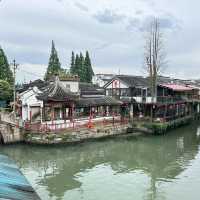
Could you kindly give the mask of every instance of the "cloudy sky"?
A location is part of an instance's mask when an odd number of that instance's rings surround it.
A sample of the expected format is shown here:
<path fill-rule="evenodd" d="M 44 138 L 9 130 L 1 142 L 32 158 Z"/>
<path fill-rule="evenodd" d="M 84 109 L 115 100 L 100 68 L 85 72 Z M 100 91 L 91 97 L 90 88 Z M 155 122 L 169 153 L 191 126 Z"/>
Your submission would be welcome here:
<path fill-rule="evenodd" d="M 95 73 L 118 73 L 120 69 L 121 74 L 143 75 L 143 59 L 145 39 L 145 31 L 148 24 L 154 16 L 159 17 L 162 30 L 164 34 L 165 49 L 168 63 L 163 75 L 176 76 L 182 78 L 200 78 L 200 25 L 199 27 L 200 15 L 199 11 L 200 3 L 198 0 L 120 0 L 0 0 L 0 44 L 4 50 L 10 62 L 15 58 L 20 65 L 17 74 L 17 81 L 28 81 L 32 79 L 42 78 L 46 69 L 50 52 L 51 40 L 54 40 L 59 56 L 63 68 L 68 68 L 70 63 L 71 51 L 78 53 L 89 49 Z"/>

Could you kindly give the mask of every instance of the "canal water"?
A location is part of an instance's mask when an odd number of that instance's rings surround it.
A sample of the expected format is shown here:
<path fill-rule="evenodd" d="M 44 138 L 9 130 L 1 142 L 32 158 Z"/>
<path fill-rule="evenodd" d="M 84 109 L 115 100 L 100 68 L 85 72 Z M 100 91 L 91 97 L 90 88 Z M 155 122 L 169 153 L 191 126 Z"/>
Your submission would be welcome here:
<path fill-rule="evenodd" d="M 63 146 L 45 147 L 22 145 L 13 145 L 4 147 L 0 146 L 0 153 L 8 155 L 14 159 L 26 177 L 36 190 L 42 199 L 60 200 L 64 199 L 69 200 L 167 200 L 195 200 L 200 198 L 200 124 L 195 124 L 180 128 L 163 136 L 146 136 L 132 137 L 103 140 L 96 142 L 89 142 L 69 147 Z"/>

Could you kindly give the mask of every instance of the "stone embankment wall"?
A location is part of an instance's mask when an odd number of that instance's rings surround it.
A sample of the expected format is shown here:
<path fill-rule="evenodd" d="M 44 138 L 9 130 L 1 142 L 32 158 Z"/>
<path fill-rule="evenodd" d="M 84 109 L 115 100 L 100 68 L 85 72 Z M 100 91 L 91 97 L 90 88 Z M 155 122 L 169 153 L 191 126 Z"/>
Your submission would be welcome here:
<path fill-rule="evenodd" d="M 69 132 L 57 133 L 47 133 L 43 134 L 31 133 L 30 132 L 25 134 L 25 142 L 37 144 L 50 144 L 75 143 L 82 142 L 86 140 L 90 140 L 103 138 L 112 137 L 120 135 L 124 135 L 129 133 L 132 132 L 131 127 L 130 129 L 128 125 L 118 125 L 120 126 L 115 126 L 105 127 L 100 129 L 96 128 L 79 130 Z"/>
<path fill-rule="evenodd" d="M 75 143 L 82 142 L 87 140 L 91 140 L 103 138 L 113 137 L 127 135 L 127 134 L 132 135 L 138 135 L 138 133 L 155 134 L 163 134 L 170 130 L 180 126 L 182 126 L 190 123 L 192 119 L 191 116 L 189 116 L 182 118 L 178 119 L 168 122 L 158 123 L 136 122 L 136 121 L 132 124 L 118 124 L 105 126 L 101 126 L 93 128 L 83 128 L 77 129 L 79 128 L 69 130 L 69 129 L 57 132 L 49 132 L 41 133 L 30 131 L 26 131 L 22 128 L 15 125 L 3 122 L 0 122 L 0 143 L 4 143 L 4 144 L 20 142 L 24 141 L 24 142 L 36 144 L 54 144 Z"/>
<path fill-rule="evenodd" d="M 0 123 L 0 139 L 1 143 L 6 144 L 19 142 L 23 141 L 22 129 L 19 128 L 15 126 L 8 124 L 4 123 Z"/>
<path fill-rule="evenodd" d="M 14 120 L 12 113 L 0 112 L 0 145 L 1 143 L 5 144 L 14 143 L 23 141 L 23 128 L 21 127 L 20 129 L 19 124 L 16 120 Z M 18 125 L 18 126 L 16 125 L 17 123 Z"/>

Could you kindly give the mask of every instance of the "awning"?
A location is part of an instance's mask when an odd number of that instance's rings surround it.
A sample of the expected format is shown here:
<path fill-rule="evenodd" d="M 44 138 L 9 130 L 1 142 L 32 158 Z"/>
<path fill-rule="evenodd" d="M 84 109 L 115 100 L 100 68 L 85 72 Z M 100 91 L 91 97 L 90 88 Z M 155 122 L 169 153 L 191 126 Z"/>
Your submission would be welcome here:
<path fill-rule="evenodd" d="M 160 84 L 161 87 L 164 87 L 170 89 L 174 91 L 178 91 L 182 92 L 187 91 L 192 91 L 193 89 L 193 88 L 182 85 L 174 84 Z"/>

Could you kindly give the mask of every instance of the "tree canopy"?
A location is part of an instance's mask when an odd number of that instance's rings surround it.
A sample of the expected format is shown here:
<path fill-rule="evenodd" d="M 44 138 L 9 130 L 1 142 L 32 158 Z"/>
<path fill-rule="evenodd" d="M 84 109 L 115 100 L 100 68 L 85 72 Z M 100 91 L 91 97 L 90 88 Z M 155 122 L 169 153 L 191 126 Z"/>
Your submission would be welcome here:
<path fill-rule="evenodd" d="M 58 56 L 54 43 L 54 41 L 52 41 L 51 53 L 50 56 L 48 66 L 47 71 L 45 75 L 45 80 L 47 80 L 51 78 L 52 76 L 57 75 L 62 71 L 60 62 Z"/>
<path fill-rule="evenodd" d="M 7 81 L 10 85 L 12 85 L 14 80 L 13 78 L 13 74 L 11 70 L 6 56 L 2 48 L 0 46 L 0 79 L 3 80 Z"/>
<path fill-rule="evenodd" d="M 0 100 L 3 101 L 1 100 L 7 101 L 11 99 L 12 95 L 12 89 L 10 85 L 7 81 L 4 80 L 0 80 Z"/>
<path fill-rule="evenodd" d="M 86 82 L 91 82 L 92 80 L 92 78 L 94 74 L 92 67 L 91 62 L 89 55 L 89 53 L 90 52 L 86 51 L 86 57 L 85 55 L 84 65 L 86 69 Z"/>
<path fill-rule="evenodd" d="M 70 72 L 73 74 L 75 70 L 75 56 L 73 51 L 72 50 L 71 61 Z"/>
<path fill-rule="evenodd" d="M 92 77 L 94 74 L 92 67 L 90 58 L 89 53 L 87 50 L 86 53 L 85 58 L 82 53 L 81 51 L 80 55 L 76 53 L 76 56 L 74 56 L 74 52 L 72 52 L 71 62 L 70 73 L 74 75 L 78 75 L 80 79 L 81 82 L 86 82 L 90 83 L 92 81 Z"/>

